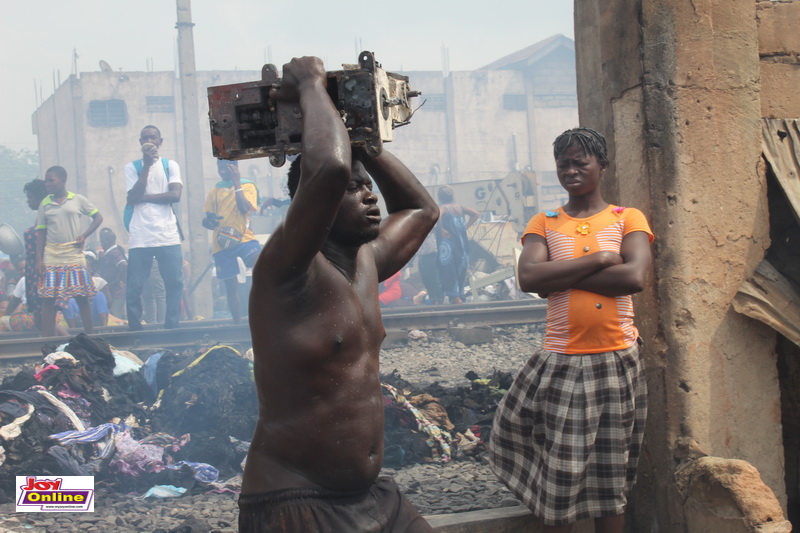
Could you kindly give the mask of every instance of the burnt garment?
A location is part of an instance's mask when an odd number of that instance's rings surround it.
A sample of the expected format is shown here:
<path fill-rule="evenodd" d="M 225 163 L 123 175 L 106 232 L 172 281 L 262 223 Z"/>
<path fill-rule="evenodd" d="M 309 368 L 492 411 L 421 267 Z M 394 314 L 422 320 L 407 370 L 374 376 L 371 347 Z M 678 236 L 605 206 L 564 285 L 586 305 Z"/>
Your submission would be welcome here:
<path fill-rule="evenodd" d="M 635 482 L 645 425 L 647 392 L 642 358 L 637 343 L 623 350 L 587 355 L 568 355 L 542 350 L 535 353 L 522 369 L 498 407 L 493 426 L 489 448 L 489 463 L 495 474 L 546 526 L 563 526 L 582 519 L 615 516 L 623 513 L 627 503 L 627 496 Z"/>
<path fill-rule="evenodd" d="M 238 503 L 240 510 L 238 525 L 240 533 L 343 533 L 426 533 L 434 531 L 404 496 L 392 478 L 380 476 L 368 489 L 361 491 L 341 491 L 322 489 L 289 489 L 257 494 L 248 494 L 240 496 Z"/>

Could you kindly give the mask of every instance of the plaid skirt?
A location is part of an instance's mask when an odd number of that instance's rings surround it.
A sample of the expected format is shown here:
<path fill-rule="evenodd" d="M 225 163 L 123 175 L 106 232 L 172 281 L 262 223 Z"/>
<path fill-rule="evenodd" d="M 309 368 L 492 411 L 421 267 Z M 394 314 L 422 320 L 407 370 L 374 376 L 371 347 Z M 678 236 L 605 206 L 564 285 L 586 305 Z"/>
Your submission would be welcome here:
<path fill-rule="evenodd" d="M 624 512 L 628 494 L 634 483 L 645 425 L 647 392 L 642 359 L 639 354 L 637 342 L 625 350 L 587 355 L 567 355 L 542 350 L 533 355 L 522 369 L 497 409 L 489 446 L 489 462 L 494 473 L 545 525 L 562 526 L 583 519 L 618 515 Z"/>

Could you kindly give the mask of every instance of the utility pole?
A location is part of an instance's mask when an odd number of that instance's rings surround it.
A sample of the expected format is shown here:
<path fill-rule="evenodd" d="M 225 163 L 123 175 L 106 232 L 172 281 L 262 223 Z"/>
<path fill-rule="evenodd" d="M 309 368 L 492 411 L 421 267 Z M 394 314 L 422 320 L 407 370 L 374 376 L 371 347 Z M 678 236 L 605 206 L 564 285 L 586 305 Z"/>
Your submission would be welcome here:
<path fill-rule="evenodd" d="M 193 24 L 191 20 L 191 0 L 177 0 L 177 19 L 179 67 L 185 162 L 183 177 L 184 188 L 187 197 L 188 225 L 185 237 L 189 245 L 190 259 L 190 279 L 185 280 L 186 286 L 190 286 L 203 275 L 210 261 L 207 231 L 202 225 L 205 196 L 202 160 L 202 149 L 200 137 L 196 71 L 193 40 Z M 211 282 L 205 280 L 197 285 L 192 295 L 194 306 L 194 314 L 209 318 L 212 314 Z"/>

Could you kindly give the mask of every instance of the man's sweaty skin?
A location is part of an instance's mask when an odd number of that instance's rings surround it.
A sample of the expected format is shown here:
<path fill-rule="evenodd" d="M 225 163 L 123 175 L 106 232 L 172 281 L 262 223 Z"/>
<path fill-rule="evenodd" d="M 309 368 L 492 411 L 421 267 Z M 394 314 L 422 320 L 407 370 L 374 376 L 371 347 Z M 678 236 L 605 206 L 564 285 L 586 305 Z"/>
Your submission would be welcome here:
<path fill-rule="evenodd" d="M 250 307 L 250 322 L 255 358 L 254 367 L 260 405 L 260 415 L 246 464 L 242 488 L 244 494 L 305 487 L 347 490 L 367 488 L 377 478 L 383 462 L 383 408 L 379 377 L 379 350 L 385 334 L 378 303 L 378 284 L 401 268 L 412 257 L 438 218 L 438 208 L 425 189 L 399 160 L 385 151 L 374 159 L 360 151 L 352 152 L 348 134 L 326 90 L 325 70 L 319 58 L 299 58 L 284 66 L 282 86 L 273 96 L 299 103 L 304 118 L 301 179 L 282 226 L 272 234 L 254 268 Z M 381 220 L 370 174 L 379 186 L 390 214 Z"/>

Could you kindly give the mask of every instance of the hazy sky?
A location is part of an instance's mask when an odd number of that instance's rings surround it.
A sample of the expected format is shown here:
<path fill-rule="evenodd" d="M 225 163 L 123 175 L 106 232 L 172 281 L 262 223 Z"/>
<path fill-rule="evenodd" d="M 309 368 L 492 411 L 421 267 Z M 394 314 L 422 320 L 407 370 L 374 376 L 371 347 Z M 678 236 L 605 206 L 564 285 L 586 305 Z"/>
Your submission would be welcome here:
<path fill-rule="evenodd" d="M 314 55 L 321 57 L 330 71 L 340 68 L 341 63 L 355 63 L 360 50 L 370 50 L 387 71 L 442 69 L 442 46 L 448 47 L 450 70 L 471 70 L 558 33 L 573 38 L 572 2 L 568 0 L 502 0 L 493 2 L 470 0 L 432 0 L 417 2 L 302 0 L 192 0 L 196 65 L 198 70 L 259 69 L 266 61 L 281 66 L 295 56 Z M 73 71 L 73 48 L 77 53 L 77 72 L 99 71 L 99 60 L 105 60 L 115 70 L 134 71 L 175 69 L 176 62 L 176 2 L 172 0 L 14 0 L 0 0 L 1 81 L 2 85 L 0 143 L 14 149 L 36 149 L 36 137 L 31 134 L 31 115 L 36 107 L 36 84 L 45 99 L 53 93 L 54 79 L 66 80 Z"/>

